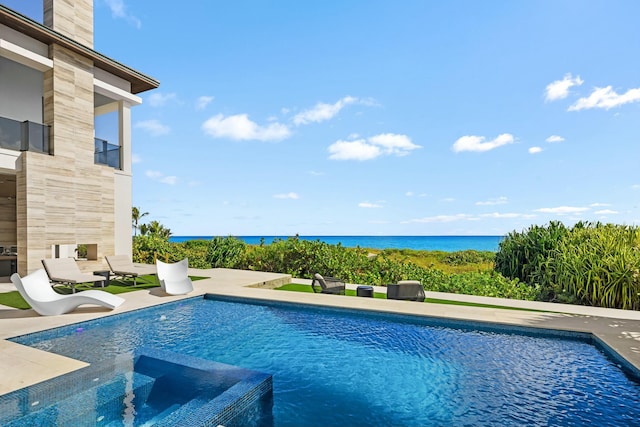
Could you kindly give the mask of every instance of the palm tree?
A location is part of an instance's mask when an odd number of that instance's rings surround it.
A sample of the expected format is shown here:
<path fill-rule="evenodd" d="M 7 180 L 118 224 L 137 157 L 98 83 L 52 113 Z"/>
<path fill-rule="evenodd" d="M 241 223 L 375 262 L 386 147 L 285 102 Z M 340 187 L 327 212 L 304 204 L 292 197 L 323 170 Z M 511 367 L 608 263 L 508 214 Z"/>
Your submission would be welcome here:
<path fill-rule="evenodd" d="M 168 239 L 171 235 L 171 231 L 167 228 L 157 221 L 153 220 L 149 225 L 148 230 L 148 234 L 150 235 L 159 237 L 164 239 Z"/>
<path fill-rule="evenodd" d="M 149 212 L 140 213 L 140 209 L 137 207 L 132 207 L 132 225 L 134 232 L 134 236 L 136 236 L 139 229 L 139 222 L 141 218 L 149 214 L 147 213 Z"/>

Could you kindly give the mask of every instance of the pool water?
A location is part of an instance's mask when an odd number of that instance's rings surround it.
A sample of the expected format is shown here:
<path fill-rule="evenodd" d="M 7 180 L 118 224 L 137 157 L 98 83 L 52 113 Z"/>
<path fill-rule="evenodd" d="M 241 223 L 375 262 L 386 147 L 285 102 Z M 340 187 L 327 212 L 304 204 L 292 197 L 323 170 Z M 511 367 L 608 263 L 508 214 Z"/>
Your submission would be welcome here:
<path fill-rule="evenodd" d="M 583 425 L 612 426 L 635 425 L 640 419 L 640 384 L 593 345 L 587 335 L 564 333 L 509 333 L 479 325 L 352 311 L 306 307 L 292 304 L 250 303 L 241 300 L 196 298 L 16 338 L 14 341 L 92 363 L 134 351 L 140 347 L 158 348 L 266 373 L 273 375 L 273 423 L 277 426 L 346 426 L 353 425 L 452 426 L 513 426 L 530 425 L 579 426 Z"/>

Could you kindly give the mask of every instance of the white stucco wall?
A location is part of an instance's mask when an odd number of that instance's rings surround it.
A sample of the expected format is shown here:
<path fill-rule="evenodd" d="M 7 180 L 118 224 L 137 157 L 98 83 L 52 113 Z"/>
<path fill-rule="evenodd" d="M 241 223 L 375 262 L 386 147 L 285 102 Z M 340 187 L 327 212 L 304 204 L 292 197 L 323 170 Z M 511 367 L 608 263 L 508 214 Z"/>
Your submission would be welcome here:
<path fill-rule="evenodd" d="M 0 116 L 16 120 L 21 122 L 26 120 L 42 124 L 43 119 L 43 73 L 39 71 L 25 66 L 3 57 L 0 57 Z"/>

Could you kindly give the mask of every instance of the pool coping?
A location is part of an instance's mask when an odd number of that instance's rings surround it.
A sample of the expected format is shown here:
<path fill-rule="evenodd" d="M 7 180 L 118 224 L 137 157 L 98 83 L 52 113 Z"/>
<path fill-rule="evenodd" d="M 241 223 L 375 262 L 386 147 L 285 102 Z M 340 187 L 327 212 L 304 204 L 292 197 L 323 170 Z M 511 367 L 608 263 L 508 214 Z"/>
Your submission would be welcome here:
<path fill-rule="evenodd" d="M 451 294 L 429 293 L 426 297 L 440 299 L 455 299 L 466 302 L 508 306 L 540 311 L 531 311 L 415 302 L 297 292 L 275 291 L 271 288 L 291 281 L 291 275 L 229 269 L 190 269 L 190 274 L 208 278 L 194 282 L 194 292 L 183 296 L 169 296 L 161 293 L 158 288 L 120 294 L 126 301 L 118 309 L 111 311 L 95 307 L 82 307 L 74 312 L 58 316 L 39 316 L 32 310 L 18 310 L 0 306 L 0 368 L 4 373 L 0 388 L 0 395 L 82 368 L 86 363 L 11 342 L 6 339 L 26 334 L 184 299 L 207 294 L 260 300 L 418 316 L 485 323 L 591 334 L 595 342 L 600 343 L 602 348 L 613 351 L 617 362 L 636 372 L 640 371 L 640 312 L 502 299 Z M 306 283 L 305 279 L 295 279 L 295 283 Z M 375 290 L 384 292 L 384 287 Z"/>

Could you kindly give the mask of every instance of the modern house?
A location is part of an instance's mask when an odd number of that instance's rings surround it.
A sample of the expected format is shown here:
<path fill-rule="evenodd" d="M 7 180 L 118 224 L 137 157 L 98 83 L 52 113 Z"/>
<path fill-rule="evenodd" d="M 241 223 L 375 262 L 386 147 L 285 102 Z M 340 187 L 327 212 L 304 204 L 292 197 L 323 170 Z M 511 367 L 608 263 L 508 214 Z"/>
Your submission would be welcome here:
<path fill-rule="evenodd" d="M 42 267 L 41 259 L 72 256 L 84 258 L 88 269 L 103 263 L 104 255 L 131 254 L 132 173 L 131 168 L 131 107 L 141 104 L 139 93 L 159 87 L 156 80 L 93 50 L 93 0 L 43 0 L 43 23 L 37 22 L 0 4 L 0 276 L 7 276 L 13 269 L 24 275 Z M 102 118 L 110 117 L 112 140 L 102 140 L 96 132 L 96 121 Z"/>

